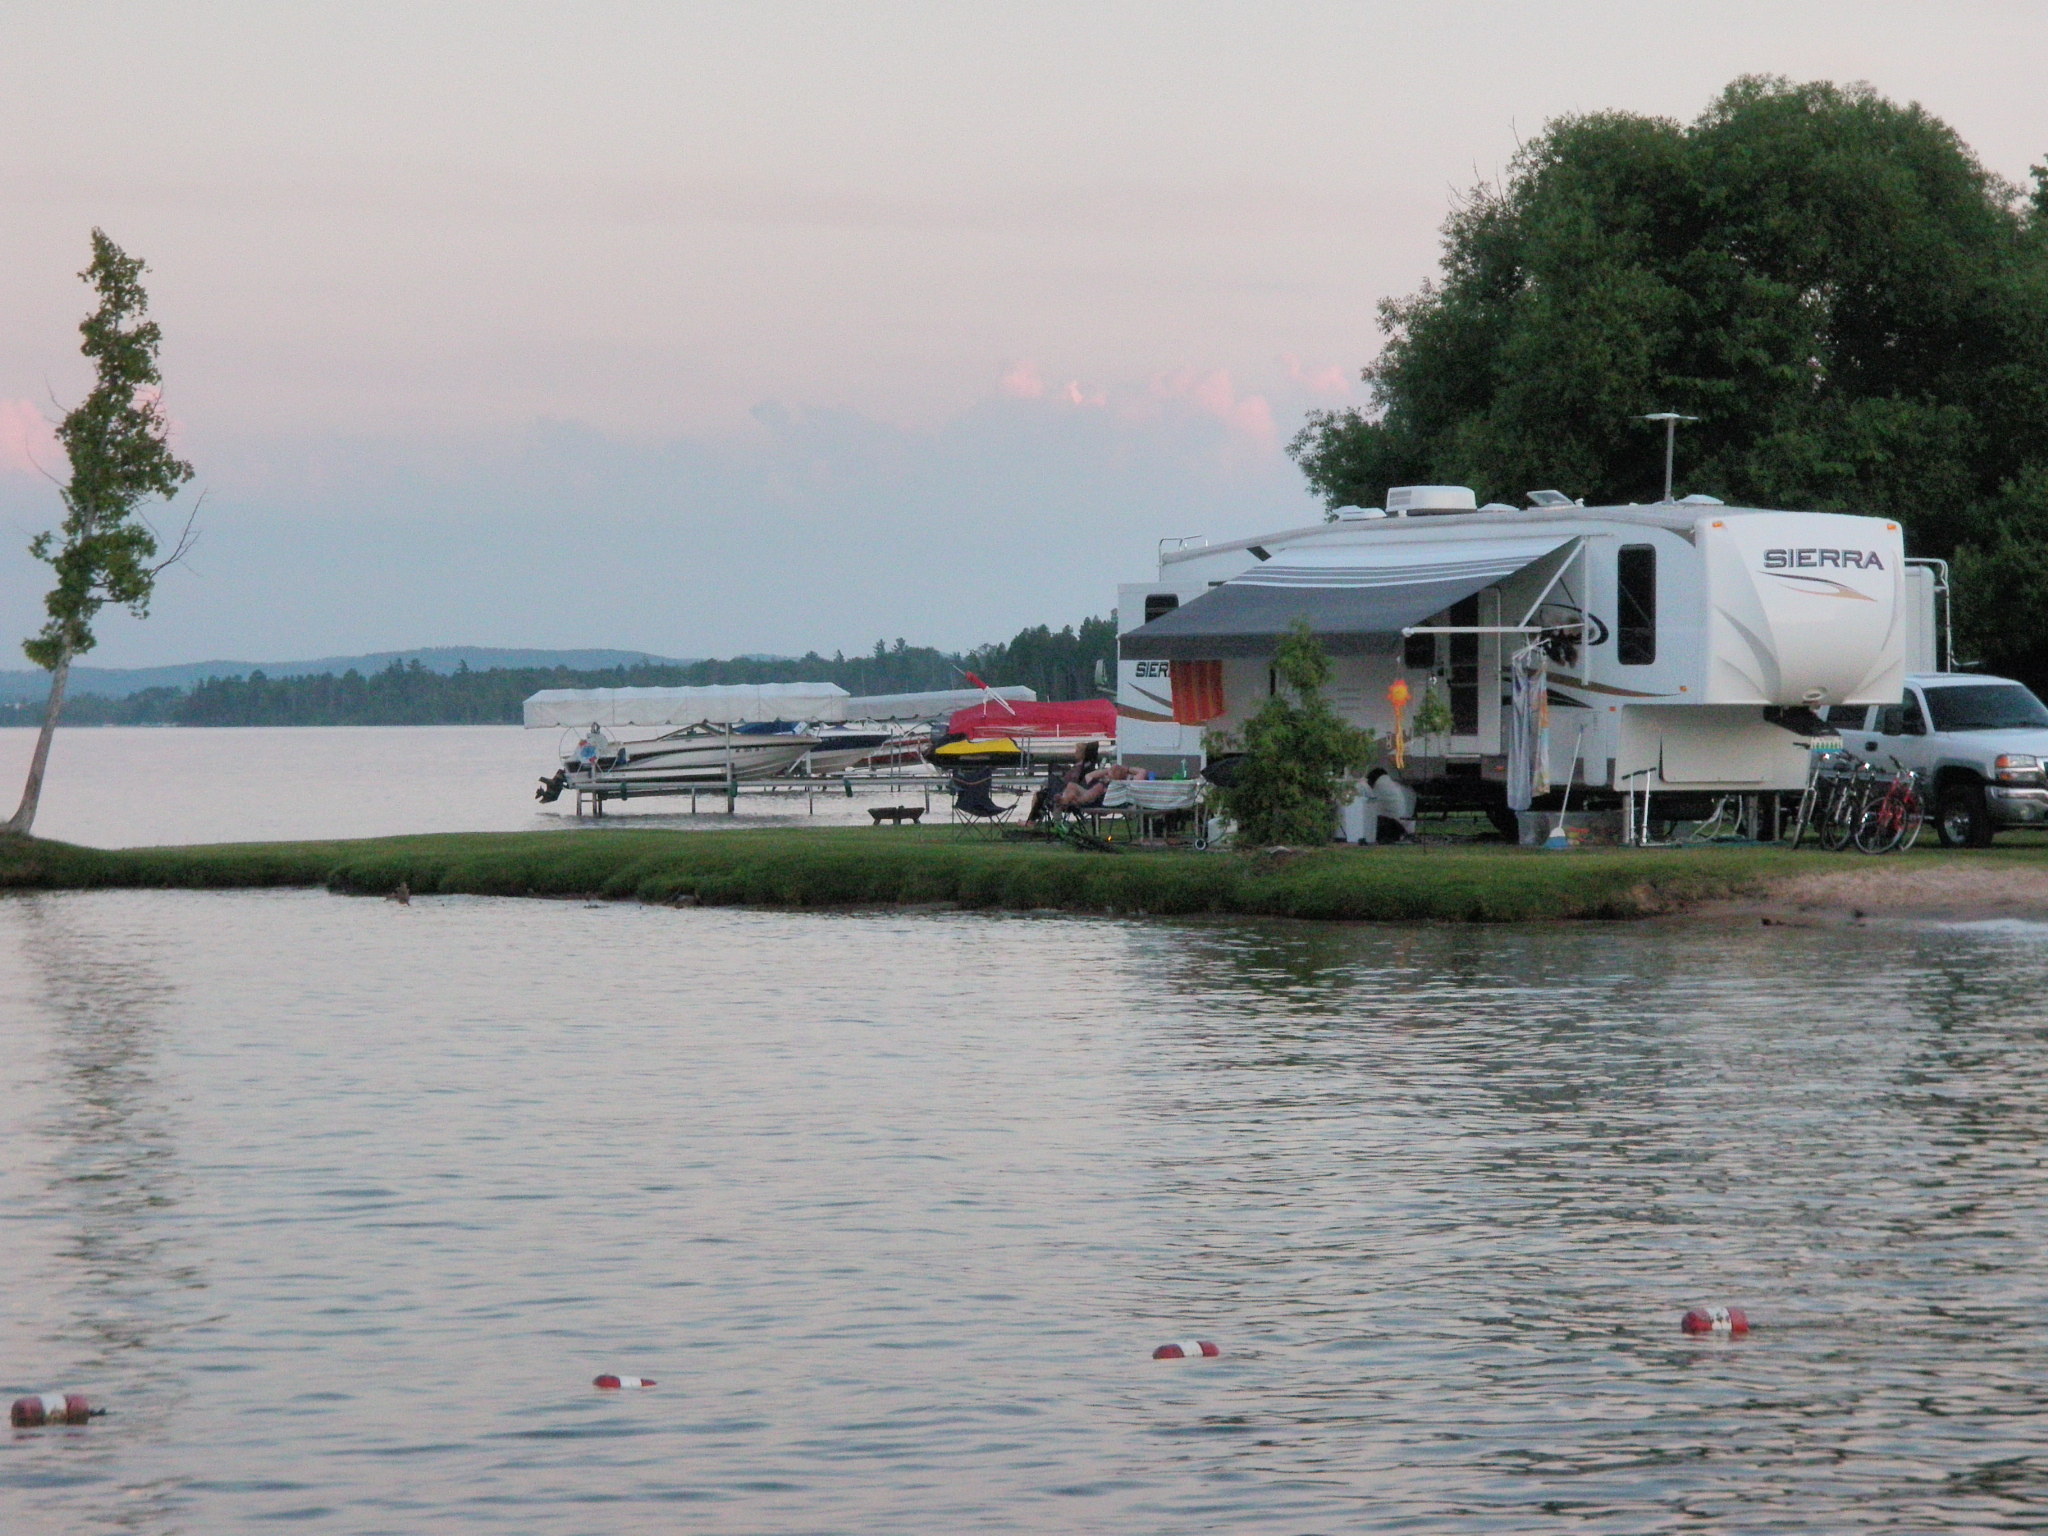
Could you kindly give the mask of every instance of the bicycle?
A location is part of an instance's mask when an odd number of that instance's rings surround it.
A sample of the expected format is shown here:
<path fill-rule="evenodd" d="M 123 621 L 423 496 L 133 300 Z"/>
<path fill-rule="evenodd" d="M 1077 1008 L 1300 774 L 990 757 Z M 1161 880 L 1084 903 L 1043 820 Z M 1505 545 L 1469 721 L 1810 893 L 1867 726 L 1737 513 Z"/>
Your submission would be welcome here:
<path fill-rule="evenodd" d="M 1853 833 L 1855 846 L 1867 855 L 1910 850 L 1926 822 L 1926 811 L 1917 773 L 1900 765 L 1893 758 L 1895 770 L 1879 796 L 1866 805 Z"/>
<path fill-rule="evenodd" d="M 1859 763 L 1834 774 L 1827 790 L 1822 814 L 1817 818 L 1819 840 L 1823 850 L 1841 853 L 1853 844 L 1856 830 L 1863 820 L 1871 790 L 1871 770 Z"/>

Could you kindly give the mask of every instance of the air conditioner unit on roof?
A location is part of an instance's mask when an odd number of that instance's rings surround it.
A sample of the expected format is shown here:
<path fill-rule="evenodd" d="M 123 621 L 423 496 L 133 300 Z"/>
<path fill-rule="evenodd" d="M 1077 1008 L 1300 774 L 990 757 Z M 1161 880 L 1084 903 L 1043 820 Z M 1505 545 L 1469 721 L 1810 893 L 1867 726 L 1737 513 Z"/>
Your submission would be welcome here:
<path fill-rule="evenodd" d="M 1411 516 L 1476 511 L 1477 507 L 1475 492 L 1469 487 L 1426 485 L 1389 488 L 1386 499 L 1386 511 L 1391 516 Z"/>

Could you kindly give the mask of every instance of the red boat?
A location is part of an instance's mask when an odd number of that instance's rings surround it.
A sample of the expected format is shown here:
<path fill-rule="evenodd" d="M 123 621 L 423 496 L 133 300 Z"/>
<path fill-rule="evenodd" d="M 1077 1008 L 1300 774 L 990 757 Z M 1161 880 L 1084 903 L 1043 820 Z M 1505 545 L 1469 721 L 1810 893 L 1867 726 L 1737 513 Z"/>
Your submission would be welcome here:
<path fill-rule="evenodd" d="M 1061 701 L 1008 701 L 993 699 L 954 713 L 948 720 L 947 739 L 973 741 L 1009 740 L 1039 760 L 1075 758 L 1093 741 L 1103 753 L 1114 747 L 1117 730 L 1116 702 L 1109 699 Z"/>

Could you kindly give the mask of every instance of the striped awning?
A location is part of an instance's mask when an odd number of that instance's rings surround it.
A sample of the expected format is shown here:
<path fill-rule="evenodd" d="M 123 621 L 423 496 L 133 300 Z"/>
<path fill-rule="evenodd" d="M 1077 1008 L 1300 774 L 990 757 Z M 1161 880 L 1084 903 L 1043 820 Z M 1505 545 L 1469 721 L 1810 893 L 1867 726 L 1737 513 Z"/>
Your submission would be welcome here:
<path fill-rule="evenodd" d="M 1574 536 L 1548 535 L 1516 539 L 1399 541 L 1329 546 L 1282 553 L 1120 638 L 1120 654 L 1131 660 L 1182 660 L 1270 655 L 1297 620 L 1305 620 L 1329 651 L 1340 654 L 1380 649 L 1410 627 L 1568 546 Z"/>

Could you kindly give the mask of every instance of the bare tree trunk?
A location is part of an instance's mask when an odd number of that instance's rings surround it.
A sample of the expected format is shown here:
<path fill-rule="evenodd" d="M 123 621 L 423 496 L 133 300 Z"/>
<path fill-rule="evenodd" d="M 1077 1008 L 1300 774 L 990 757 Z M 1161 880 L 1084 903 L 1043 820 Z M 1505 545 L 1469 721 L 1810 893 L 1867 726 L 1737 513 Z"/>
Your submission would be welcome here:
<path fill-rule="evenodd" d="M 71 656 L 69 649 L 62 652 L 52 673 L 52 682 L 46 705 L 45 717 L 33 755 L 21 802 L 13 817 L 0 826 L 0 833 L 29 835 L 37 812 L 52 740 L 65 699 Z"/>

